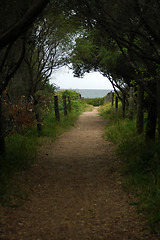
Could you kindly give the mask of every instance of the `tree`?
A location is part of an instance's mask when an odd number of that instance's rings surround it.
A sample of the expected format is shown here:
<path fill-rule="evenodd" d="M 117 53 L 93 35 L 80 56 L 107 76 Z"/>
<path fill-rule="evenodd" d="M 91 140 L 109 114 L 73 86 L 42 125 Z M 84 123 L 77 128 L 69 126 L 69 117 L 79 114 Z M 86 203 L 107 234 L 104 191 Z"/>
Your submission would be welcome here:
<path fill-rule="evenodd" d="M 132 67 L 128 63 L 119 49 L 116 43 L 113 39 L 108 36 L 101 36 L 101 33 L 96 28 L 88 33 L 81 37 L 77 39 L 75 48 L 72 53 L 72 60 L 74 72 L 76 76 L 83 76 L 85 72 L 88 72 L 94 70 L 98 71 L 109 79 L 113 87 L 117 93 L 119 95 L 116 89 L 119 89 L 123 93 L 127 94 L 126 88 L 130 86 L 130 82 L 135 74 Z M 121 96 L 118 97 L 122 100 Z"/>
<path fill-rule="evenodd" d="M 94 0 L 89 2 L 90 1 L 83 0 L 79 2 L 75 0 L 68 3 L 72 8 L 77 15 L 82 17 L 87 24 L 89 30 L 90 29 L 96 26 L 104 35 L 106 34 L 110 36 L 117 44 L 119 48 L 123 51 L 123 48 L 127 49 L 127 55 L 128 61 L 133 67 L 134 65 L 135 70 L 139 70 L 139 67 L 134 58 L 138 58 L 143 66 L 148 69 L 147 71 L 149 74 L 150 70 L 149 64 L 153 66 L 153 68 L 158 64 L 160 59 L 159 50 L 159 45 L 160 39 L 159 30 L 157 30 L 157 25 L 160 19 L 160 8 L 159 4 L 156 0 L 149 2 L 146 0 L 136 0 L 124 1 L 126 0 L 119 1 L 115 0 L 115 1 Z M 144 81 L 143 85 L 148 92 L 151 99 L 154 94 L 155 97 L 155 90 L 150 89 L 149 84 Z M 159 81 L 158 75 L 157 78 L 152 79 L 152 84 L 157 85 L 152 89 L 158 88 Z M 153 124 L 147 124 L 148 128 L 150 127 L 153 126 L 152 131 L 156 132 L 155 131 L 154 117 L 157 115 L 155 114 L 153 116 Z M 160 100 L 156 100 L 160 97 L 157 94 L 157 98 L 153 101 L 159 102 L 154 104 L 158 106 L 158 113 L 160 110 L 160 105 L 159 107 Z M 146 135 L 146 138 L 153 138 L 154 134 L 149 135 Z M 148 129 L 145 133 L 149 134 L 152 132 Z M 150 109 L 148 106 L 148 112 Z M 160 118 L 160 113 L 158 115 Z M 160 121 L 158 120 L 158 121 L 160 125 Z M 138 79 L 135 80 L 138 82 Z"/>
<path fill-rule="evenodd" d="M 10 88 L 12 88 L 12 92 L 8 91 L 11 97 L 14 88 L 18 79 L 19 84 L 15 91 L 18 96 L 17 92 L 20 91 L 19 96 L 19 100 L 21 97 L 21 95 L 25 95 L 29 102 L 33 103 L 33 111 L 35 115 L 37 123 L 37 128 L 40 135 L 42 127 L 42 120 L 44 105 L 46 105 L 46 101 L 43 95 L 47 94 L 47 91 L 44 91 L 48 85 L 49 79 L 53 71 L 58 68 L 62 66 L 68 62 L 69 52 L 72 47 L 73 43 L 72 37 L 74 36 L 76 30 L 77 31 L 73 25 L 71 20 L 64 15 L 61 10 L 53 8 L 47 8 L 38 20 L 34 24 L 26 37 L 26 51 L 22 65 L 12 81 L 12 84 L 10 84 Z M 14 99 L 18 97 L 15 95 Z M 44 102 L 41 100 L 44 99 Z"/>
<path fill-rule="evenodd" d="M 31 1 L 21 4 L 22 1 L 16 0 L 16 4 L 9 0 L 3 2 L 4 7 L 1 7 L 0 12 L 1 23 L 0 26 L 0 49 L 1 53 L 0 58 L 0 121 L 0 155 L 3 155 L 5 152 L 5 144 L 4 137 L 3 118 L 2 113 L 3 115 L 2 104 L 2 93 L 8 84 L 10 80 L 14 75 L 18 69 L 23 59 L 25 51 L 25 36 L 21 37 L 37 17 L 40 12 L 41 12 L 48 2 L 47 0 L 37 0 L 35 4 Z M 19 50 L 19 46 L 21 50 Z M 17 48 L 18 51 L 16 52 Z"/>
<path fill-rule="evenodd" d="M 5 9 L 3 6 L 1 9 L 1 16 L 3 20 L 6 15 L 8 19 L 8 16 L 10 20 L 10 24 L 6 24 L 8 25 L 8 28 L 1 31 L 0 36 L 0 49 L 2 49 L 5 47 L 9 44 L 11 44 L 17 40 L 17 38 L 27 31 L 28 29 L 38 16 L 40 13 L 46 6 L 49 2 L 49 0 L 43 0 L 31 1 L 31 6 L 29 1 L 29 4 L 21 4 L 20 5 L 21 1 L 17 0 L 16 0 L 16 4 L 12 5 L 12 6 L 15 10 L 17 10 L 15 6 L 19 5 L 18 6 L 18 7 L 21 5 L 21 9 L 19 9 L 18 15 L 18 19 L 17 16 L 15 14 L 16 11 L 15 11 L 12 16 L 9 16 L 10 14 L 9 7 L 10 9 L 12 0 L 8 0 L 4 2 L 5 6 Z M 27 8 L 24 7 L 24 5 L 26 6 L 27 5 Z M 14 19 L 14 23 L 13 21 Z"/>

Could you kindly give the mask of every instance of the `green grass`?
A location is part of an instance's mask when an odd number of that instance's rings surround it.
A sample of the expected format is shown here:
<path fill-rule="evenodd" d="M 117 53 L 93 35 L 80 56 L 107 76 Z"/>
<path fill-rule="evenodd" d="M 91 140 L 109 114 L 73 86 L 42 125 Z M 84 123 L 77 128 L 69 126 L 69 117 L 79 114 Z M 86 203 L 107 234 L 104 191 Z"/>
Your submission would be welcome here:
<path fill-rule="evenodd" d="M 85 98 L 84 101 L 85 102 L 88 104 L 95 106 L 100 106 L 104 104 L 104 98 Z"/>
<path fill-rule="evenodd" d="M 121 109 L 116 113 L 114 109 L 109 106 L 111 105 L 106 105 L 100 108 L 100 114 L 109 121 L 105 130 L 105 138 L 116 144 L 116 153 L 121 160 L 121 171 L 124 189 L 128 192 L 130 192 L 135 195 L 135 202 L 132 204 L 137 204 L 139 212 L 143 213 L 147 222 L 147 225 L 151 232 L 156 233 L 160 233 L 160 144 L 155 142 L 156 143 L 145 143 L 144 135 L 138 135 L 136 131 L 136 120 L 122 119 Z"/>
<path fill-rule="evenodd" d="M 27 169 L 32 165 L 35 160 L 37 147 L 37 139 L 33 136 L 31 137 L 25 136 L 18 134 L 13 134 L 15 135 L 11 135 L 6 138 L 6 156 L 2 158 L 1 156 L 0 161 L 0 203 L 4 205 L 9 204 L 7 205 L 12 205 L 12 200 L 15 195 L 17 195 L 18 188 L 19 184 L 15 182 L 13 178 L 17 172 L 26 170 Z"/>
<path fill-rule="evenodd" d="M 0 205 L 16 206 L 15 199 L 21 198 L 26 194 L 19 191 L 21 191 L 20 183 L 16 180 L 17 173 L 23 172 L 31 168 L 36 159 L 36 155 L 38 147 L 45 142 L 45 144 L 47 140 L 48 142 L 53 141 L 60 135 L 74 125 L 79 115 L 88 108 L 86 104 L 83 101 L 75 100 L 72 103 L 72 110 L 68 111 L 68 115 L 64 117 L 63 110 L 60 111 L 60 117 L 61 119 L 59 123 L 55 118 L 54 109 L 52 108 L 51 112 L 46 113 L 44 117 L 43 127 L 40 138 L 38 134 L 35 126 L 30 129 L 23 129 L 23 134 L 11 134 L 6 137 L 6 154 L 5 158 L 0 158 Z"/>
<path fill-rule="evenodd" d="M 54 109 L 53 111 L 46 114 L 44 119 L 44 123 L 41 135 L 43 137 L 51 137 L 53 141 L 54 140 L 61 134 L 65 131 L 67 130 L 74 125 L 78 117 L 86 108 L 87 107 L 85 103 L 81 101 L 77 100 L 74 100 L 72 103 L 72 107 L 71 111 L 68 111 L 68 115 L 66 116 L 65 117 L 62 109 L 60 112 L 60 121 L 57 121 L 55 118 Z"/>

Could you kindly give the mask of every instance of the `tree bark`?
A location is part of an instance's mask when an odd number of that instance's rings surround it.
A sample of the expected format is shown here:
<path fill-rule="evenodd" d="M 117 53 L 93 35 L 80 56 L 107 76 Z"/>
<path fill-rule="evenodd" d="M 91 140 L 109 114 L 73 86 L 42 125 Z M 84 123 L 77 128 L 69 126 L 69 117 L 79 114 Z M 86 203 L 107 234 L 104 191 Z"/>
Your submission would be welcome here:
<path fill-rule="evenodd" d="M 60 121 L 60 117 L 59 108 L 58 100 L 58 96 L 54 96 L 54 106 L 55 112 L 55 116 L 58 121 Z"/>
<path fill-rule="evenodd" d="M 115 107 L 117 113 L 118 107 L 118 97 L 116 95 L 115 100 Z"/>
<path fill-rule="evenodd" d="M 137 102 L 137 119 L 136 126 L 138 134 L 141 134 L 143 131 L 143 120 L 144 116 L 143 109 L 144 93 L 144 90 L 142 85 L 140 83 L 138 86 Z"/>
<path fill-rule="evenodd" d="M 134 95 L 133 87 L 130 87 L 130 93 L 129 106 L 129 117 L 132 121 L 133 117 L 133 113 L 134 103 L 133 93 Z"/>
<path fill-rule="evenodd" d="M 2 98 L 0 95 L 0 156 L 4 156 L 5 154 L 5 149 L 6 151 L 5 147 L 5 143 L 4 130 L 4 125 L 3 127 L 4 124 L 3 117 L 2 102 Z"/>
<path fill-rule="evenodd" d="M 11 78 L 12 78 L 19 68 L 24 58 L 25 52 L 25 39 L 23 42 L 21 53 L 16 63 L 13 63 L 13 65 L 9 72 L 5 74 L 7 75 L 6 76 L 4 80 L 5 81 L 0 81 L 0 93 L 1 95 L 3 91 L 3 89 L 4 91 L 7 86 Z"/>
<path fill-rule="evenodd" d="M 37 123 L 37 128 L 38 136 L 40 136 L 42 131 L 42 127 L 40 115 L 37 111 L 37 113 L 35 115 Z"/>
<path fill-rule="evenodd" d="M 114 102 L 114 92 L 112 92 L 112 97 L 111 102 L 113 108 Z"/>
<path fill-rule="evenodd" d="M 38 104 L 38 100 L 36 99 L 34 99 L 34 111 L 37 124 L 37 128 L 38 136 L 40 136 L 41 135 L 42 127 L 41 119 L 41 115 L 39 111 L 40 111 Z"/>
<path fill-rule="evenodd" d="M 157 114 L 158 128 L 158 139 L 160 143 L 160 78 L 158 75 L 156 79 L 157 91 Z"/>
<path fill-rule="evenodd" d="M 155 140 L 156 127 L 157 117 L 157 107 L 156 100 L 150 97 L 148 101 L 148 116 L 146 130 L 146 142 L 150 141 L 151 140 Z"/>

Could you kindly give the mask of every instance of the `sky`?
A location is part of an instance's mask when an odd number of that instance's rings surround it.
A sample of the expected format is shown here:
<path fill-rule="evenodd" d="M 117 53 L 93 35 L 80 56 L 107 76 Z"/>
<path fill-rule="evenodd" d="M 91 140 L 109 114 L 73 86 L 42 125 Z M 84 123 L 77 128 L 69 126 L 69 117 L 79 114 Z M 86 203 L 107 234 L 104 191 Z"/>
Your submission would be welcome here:
<path fill-rule="evenodd" d="M 55 84 L 61 88 L 62 89 L 107 89 L 111 90 L 113 89 L 111 84 L 107 78 L 102 76 L 99 72 L 86 73 L 84 77 L 85 78 L 77 78 L 73 76 L 72 70 L 66 67 L 63 67 L 53 72 L 50 82 Z"/>

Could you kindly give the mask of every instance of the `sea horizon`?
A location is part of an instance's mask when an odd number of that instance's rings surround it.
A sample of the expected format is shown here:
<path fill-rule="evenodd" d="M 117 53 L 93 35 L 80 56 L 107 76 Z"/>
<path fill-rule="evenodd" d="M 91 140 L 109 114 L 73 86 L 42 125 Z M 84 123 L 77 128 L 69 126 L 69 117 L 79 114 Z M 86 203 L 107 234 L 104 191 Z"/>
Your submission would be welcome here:
<path fill-rule="evenodd" d="M 81 94 L 81 97 L 86 98 L 102 98 L 106 96 L 109 92 L 114 91 L 111 89 L 88 89 L 84 88 L 86 89 L 80 89 L 82 88 L 76 89 L 69 88 L 67 89 L 59 89 L 62 90 L 69 90 L 79 92 L 77 93 Z"/>

